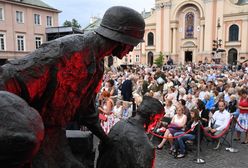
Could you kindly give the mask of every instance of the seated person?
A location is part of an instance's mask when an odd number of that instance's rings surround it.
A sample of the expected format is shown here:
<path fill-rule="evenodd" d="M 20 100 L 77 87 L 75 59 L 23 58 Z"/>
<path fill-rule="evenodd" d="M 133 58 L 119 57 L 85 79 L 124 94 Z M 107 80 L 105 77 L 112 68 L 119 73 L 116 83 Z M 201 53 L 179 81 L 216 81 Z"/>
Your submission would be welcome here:
<path fill-rule="evenodd" d="M 199 99 L 198 99 L 197 103 L 195 104 L 197 104 L 197 108 L 199 111 L 199 116 L 202 123 L 203 127 L 208 127 L 209 119 L 209 112 L 205 107 L 205 106 L 204 102 Z"/>
<path fill-rule="evenodd" d="M 215 103 L 214 101 L 214 97 L 210 95 L 211 94 L 207 92 L 204 96 L 203 103 L 204 101 L 205 107 L 206 109 L 210 111 L 210 110 L 214 109 Z"/>
<path fill-rule="evenodd" d="M 188 140 L 195 140 L 197 136 L 197 126 L 199 123 L 200 118 L 199 115 L 199 110 L 195 109 L 192 109 L 190 112 L 191 119 L 187 124 L 186 129 L 185 127 L 185 132 L 191 129 L 192 129 L 189 133 L 184 135 L 180 137 L 175 140 L 175 148 L 178 149 L 179 147 L 179 155 L 177 155 L 177 158 L 183 158 L 185 155 L 186 150 L 185 147 L 185 142 Z M 184 134 L 184 132 L 178 132 L 173 135 L 177 136 L 181 136 L 179 135 Z"/>
<path fill-rule="evenodd" d="M 144 96 L 143 100 L 137 109 L 137 115 L 124 120 L 119 121 L 116 125 L 113 126 L 108 136 L 110 140 L 107 144 L 100 144 L 99 149 L 99 155 L 96 168 L 149 168 L 154 167 L 155 153 L 155 149 L 153 145 L 150 141 L 147 135 L 146 131 L 144 127 L 147 127 L 154 122 L 156 122 L 161 119 L 164 114 L 164 109 L 162 104 L 156 99 L 148 96 Z"/>
<path fill-rule="evenodd" d="M 219 110 L 215 112 L 211 118 L 210 118 L 208 127 L 204 130 L 206 130 L 210 132 L 215 136 L 221 134 L 223 131 L 228 125 L 229 121 L 231 117 L 229 112 L 225 109 L 225 102 L 223 101 L 219 101 L 218 104 L 218 108 Z M 218 138 L 218 143 L 215 149 L 218 149 L 220 145 L 220 141 Z"/>
<path fill-rule="evenodd" d="M 176 107 L 172 104 L 172 100 L 171 100 L 167 98 L 165 101 L 165 107 L 164 105 L 165 113 L 165 114 L 162 120 L 163 123 L 164 121 L 164 125 L 166 125 L 170 124 L 170 123 L 172 119 L 175 114 L 176 110 Z"/>
<path fill-rule="evenodd" d="M 122 101 L 120 100 L 119 99 L 116 103 L 116 104 L 113 109 L 114 119 L 115 117 L 115 123 L 117 123 L 121 118 L 123 112 Z"/>
<path fill-rule="evenodd" d="M 178 106 L 177 109 L 176 113 L 177 113 L 172 119 L 171 123 L 168 126 L 168 128 L 164 134 L 164 137 L 168 137 L 168 140 L 170 144 L 171 148 L 170 146 L 170 151 L 171 153 L 174 147 L 173 146 L 173 142 L 172 135 L 173 137 L 175 133 L 180 131 L 181 132 L 185 127 L 187 119 L 187 117 L 184 113 L 183 111 L 183 107 L 182 106 Z M 164 147 L 163 146 L 167 140 L 167 139 L 163 139 L 159 145 L 157 147 L 158 150 L 160 150 Z"/>

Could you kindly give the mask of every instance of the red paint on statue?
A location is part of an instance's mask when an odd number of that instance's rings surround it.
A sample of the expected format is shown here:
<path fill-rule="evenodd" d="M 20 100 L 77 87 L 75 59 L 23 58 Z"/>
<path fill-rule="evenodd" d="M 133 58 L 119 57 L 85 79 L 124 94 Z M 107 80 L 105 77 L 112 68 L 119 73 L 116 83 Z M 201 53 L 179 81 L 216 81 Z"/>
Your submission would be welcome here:
<path fill-rule="evenodd" d="M 154 129 L 161 120 L 163 118 L 164 114 L 165 113 L 160 113 L 153 115 L 150 117 L 150 121 L 151 121 L 149 125 L 148 126 L 147 132 L 149 132 Z"/>
<path fill-rule="evenodd" d="M 96 62 L 89 53 L 90 49 L 84 49 L 84 51 L 75 52 L 71 55 L 66 55 L 60 58 L 59 62 L 53 65 L 49 65 L 41 67 L 31 67 L 30 71 L 22 70 L 20 77 L 27 90 L 28 93 L 26 93 L 29 98 L 28 103 L 32 104 L 36 100 L 40 100 L 41 97 L 48 88 L 51 87 L 50 79 L 54 77 L 51 71 L 56 69 L 56 73 L 55 75 L 56 79 L 52 84 L 56 85 L 51 91 L 50 95 L 46 97 L 45 101 L 42 105 L 41 109 L 37 109 L 41 115 L 44 121 L 44 125 L 55 126 L 65 126 L 74 117 L 77 110 L 80 105 L 81 109 L 87 108 L 94 95 L 98 92 L 101 86 L 101 80 L 102 76 L 101 67 L 100 63 Z M 14 78 L 6 82 L 6 90 L 21 96 L 21 90 L 23 89 L 18 82 Z M 85 110 L 82 112 L 89 112 Z"/>

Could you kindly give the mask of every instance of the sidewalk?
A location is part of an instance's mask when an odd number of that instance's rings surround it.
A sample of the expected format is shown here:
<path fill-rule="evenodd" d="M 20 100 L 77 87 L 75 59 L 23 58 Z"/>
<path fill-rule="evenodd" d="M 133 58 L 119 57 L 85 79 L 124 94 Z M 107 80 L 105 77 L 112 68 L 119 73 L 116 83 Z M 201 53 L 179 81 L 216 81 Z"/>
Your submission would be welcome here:
<path fill-rule="evenodd" d="M 221 148 L 217 150 L 213 150 L 213 148 L 217 145 L 209 143 L 207 147 L 206 142 L 203 142 L 202 148 L 202 152 L 200 154 L 200 158 L 205 160 L 206 164 L 197 164 L 192 160 L 196 158 L 196 150 L 194 150 L 188 153 L 185 158 L 177 159 L 174 158 L 174 156 L 170 155 L 168 149 L 170 148 L 167 146 L 163 146 L 165 147 L 161 150 L 156 150 L 156 155 L 155 168 L 247 168 L 248 166 L 248 144 L 240 144 L 240 142 L 233 142 L 233 147 L 238 149 L 240 151 L 237 153 L 231 153 L 225 150 L 226 146 L 225 145 L 221 147 Z M 154 145 L 158 144 L 157 140 L 156 142 L 155 140 Z M 229 136 L 227 140 L 230 140 Z"/>

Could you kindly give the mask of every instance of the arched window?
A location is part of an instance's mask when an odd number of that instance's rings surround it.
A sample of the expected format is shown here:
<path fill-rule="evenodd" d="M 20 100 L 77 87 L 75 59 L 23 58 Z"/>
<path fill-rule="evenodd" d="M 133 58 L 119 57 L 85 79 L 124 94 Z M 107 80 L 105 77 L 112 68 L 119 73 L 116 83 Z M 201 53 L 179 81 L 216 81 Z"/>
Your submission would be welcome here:
<path fill-rule="evenodd" d="M 190 12 L 186 14 L 185 17 L 185 37 L 186 39 L 191 38 L 195 37 L 194 36 L 194 13 Z"/>
<path fill-rule="evenodd" d="M 148 46 L 153 46 L 154 44 L 154 36 L 152 32 L 151 32 L 149 33 L 148 34 Z"/>
<path fill-rule="evenodd" d="M 148 64 L 149 66 L 153 65 L 153 54 L 150 50 L 148 53 Z"/>
<path fill-rule="evenodd" d="M 229 29 L 229 41 L 238 41 L 239 31 L 239 27 L 235 24 L 233 25 L 231 25 Z"/>
<path fill-rule="evenodd" d="M 238 53 L 236 49 L 234 48 L 233 48 L 229 50 L 228 53 L 228 64 L 232 65 L 236 65 L 237 63 L 237 57 Z"/>

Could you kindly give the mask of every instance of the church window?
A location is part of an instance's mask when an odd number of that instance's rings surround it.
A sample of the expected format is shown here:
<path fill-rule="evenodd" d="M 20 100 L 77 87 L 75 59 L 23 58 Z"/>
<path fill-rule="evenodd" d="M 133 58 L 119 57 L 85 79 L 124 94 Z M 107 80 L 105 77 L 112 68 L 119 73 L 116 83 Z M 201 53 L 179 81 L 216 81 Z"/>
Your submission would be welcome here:
<path fill-rule="evenodd" d="M 152 32 L 151 32 L 149 33 L 148 34 L 148 46 L 153 46 L 154 44 L 154 36 Z"/>
<path fill-rule="evenodd" d="M 229 31 L 229 41 L 238 41 L 239 31 L 239 27 L 235 24 L 234 24 L 230 26 Z"/>
<path fill-rule="evenodd" d="M 191 38 L 195 37 L 194 36 L 194 14 L 191 12 L 190 12 L 186 14 L 185 17 L 185 37 L 186 39 Z"/>

